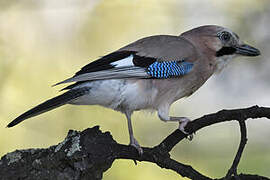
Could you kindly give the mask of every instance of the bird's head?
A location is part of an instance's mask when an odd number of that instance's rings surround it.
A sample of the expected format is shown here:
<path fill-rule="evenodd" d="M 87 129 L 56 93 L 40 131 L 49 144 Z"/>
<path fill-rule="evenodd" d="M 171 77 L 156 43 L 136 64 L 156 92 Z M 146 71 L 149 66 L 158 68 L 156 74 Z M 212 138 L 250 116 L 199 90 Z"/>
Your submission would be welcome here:
<path fill-rule="evenodd" d="M 217 62 L 217 71 L 221 70 L 231 59 L 239 55 L 244 56 L 256 56 L 260 55 L 260 51 L 257 49 L 247 44 L 240 40 L 239 36 L 235 33 L 228 29 L 220 26 L 210 25 L 205 25 L 207 26 L 202 26 L 195 28 L 180 35 L 191 42 L 201 53 L 203 53 L 209 57 L 209 59 L 215 59 Z"/>

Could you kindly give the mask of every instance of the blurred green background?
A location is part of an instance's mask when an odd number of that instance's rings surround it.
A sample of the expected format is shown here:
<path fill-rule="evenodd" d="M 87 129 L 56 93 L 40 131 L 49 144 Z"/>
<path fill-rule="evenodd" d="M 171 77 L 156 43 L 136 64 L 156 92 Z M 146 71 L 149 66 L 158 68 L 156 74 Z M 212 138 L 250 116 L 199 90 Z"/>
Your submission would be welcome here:
<path fill-rule="evenodd" d="M 127 144 L 129 140 L 127 126 L 125 118 L 122 114 L 97 106 L 74 106 L 68 105 L 26 121 L 16 127 L 9 129 L 5 128 L 7 124 L 18 115 L 48 98 L 58 95 L 60 87 L 51 87 L 51 85 L 71 76 L 84 65 L 131 42 L 143 37 L 156 34 L 170 34 L 175 35 L 200 25 L 215 24 L 227 27 L 238 33 L 242 39 L 261 50 L 262 56 L 254 58 L 237 58 L 221 73 L 213 77 L 200 89 L 193 95 L 174 104 L 171 110 L 172 115 L 194 118 L 226 108 L 236 108 L 254 105 L 269 106 L 269 97 L 270 88 L 269 73 L 270 39 L 269 33 L 270 23 L 270 0 L 225 0 L 221 1 L 211 0 L 110 0 L 57 0 L 20 0 L 0 0 L 0 147 L 0 156 L 17 149 L 30 148 L 43 148 L 56 144 L 64 139 L 69 129 L 82 130 L 89 127 L 99 125 L 103 131 L 110 131 L 115 139 L 120 143 Z M 191 165 L 206 175 L 213 177 L 219 177 L 224 176 L 231 164 L 239 142 L 239 129 L 237 121 L 215 125 L 199 131 L 191 143 L 186 140 L 180 143 L 173 149 L 172 156 L 177 160 Z M 239 172 L 259 174 L 270 177 L 270 121 L 265 119 L 248 121 L 248 143 L 239 166 Z M 136 167 L 132 161 L 118 159 L 104 175 L 104 180 L 173 179 L 180 178 L 176 173 L 163 169 L 150 163 L 139 163 Z M 142 146 L 153 146 L 157 144 L 165 137 L 178 127 L 173 123 L 165 124 L 159 120 L 155 113 L 138 112 L 134 115 L 133 120 L 135 135 Z"/>

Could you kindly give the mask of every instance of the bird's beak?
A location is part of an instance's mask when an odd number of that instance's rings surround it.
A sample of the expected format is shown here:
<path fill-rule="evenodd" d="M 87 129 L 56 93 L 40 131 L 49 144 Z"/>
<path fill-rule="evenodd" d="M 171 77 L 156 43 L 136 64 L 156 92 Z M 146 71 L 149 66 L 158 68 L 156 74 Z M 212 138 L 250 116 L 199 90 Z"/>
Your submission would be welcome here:
<path fill-rule="evenodd" d="M 240 55 L 247 56 L 257 56 L 261 54 L 259 50 L 251 46 L 246 44 L 242 44 L 242 45 L 236 47 L 236 51 L 235 53 Z"/>

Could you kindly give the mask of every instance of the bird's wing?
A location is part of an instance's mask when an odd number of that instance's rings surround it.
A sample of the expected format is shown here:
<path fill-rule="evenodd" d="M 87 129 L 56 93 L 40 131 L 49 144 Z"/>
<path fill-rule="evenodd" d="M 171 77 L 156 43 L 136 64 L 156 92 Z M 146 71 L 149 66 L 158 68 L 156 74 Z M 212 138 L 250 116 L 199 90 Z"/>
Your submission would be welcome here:
<path fill-rule="evenodd" d="M 153 36 L 144 38 L 124 47 L 97 60 L 86 65 L 72 77 L 56 84 L 56 85 L 64 83 L 75 82 L 110 79 L 133 78 L 173 78 L 182 76 L 186 74 L 191 70 L 193 65 L 196 60 L 196 51 L 192 44 L 180 37 L 161 35 L 159 36 Z"/>

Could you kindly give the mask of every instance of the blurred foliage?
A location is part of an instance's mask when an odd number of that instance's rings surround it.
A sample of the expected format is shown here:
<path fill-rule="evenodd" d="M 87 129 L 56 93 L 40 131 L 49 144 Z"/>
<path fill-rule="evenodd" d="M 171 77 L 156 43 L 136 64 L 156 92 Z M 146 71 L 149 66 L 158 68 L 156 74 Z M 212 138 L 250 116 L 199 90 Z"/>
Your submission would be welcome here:
<path fill-rule="evenodd" d="M 8 122 L 26 110 L 50 97 L 57 95 L 57 90 L 62 87 L 50 88 L 52 84 L 73 75 L 82 66 L 139 38 L 155 34 L 179 34 L 184 31 L 197 26 L 207 24 L 216 24 L 229 27 L 239 34 L 242 39 L 259 48 L 263 54 L 260 58 L 253 58 L 249 61 L 245 58 L 235 60 L 220 74 L 210 79 L 201 89 L 188 99 L 181 100 L 173 106 L 171 114 L 193 118 L 225 108 L 233 108 L 249 106 L 256 104 L 269 106 L 269 69 L 270 64 L 268 59 L 270 55 L 269 36 L 270 1 L 264 0 L 257 1 L 247 0 L 226 0 L 222 1 L 206 0 L 199 1 L 191 0 L 122 0 L 108 1 L 94 0 L 86 1 L 82 0 L 74 1 L 70 0 L 6 1 L 1 0 L 0 5 L 0 116 L 0 156 L 16 149 L 39 147 L 47 147 L 63 140 L 69 129 L 81 130 L 98 124 L 103 131 L 110 131 L 115 139 L 121 143 L 128 144 L 128 132 L 125 117 L 117 112 L 97 106 L 88 106 L 76 107 L 69 105 L 26 121 L 16 127 L 9 129 L 5 128 Z M 219 177 L 225 174 L 231 163 L 239 141 L 239 129 L 237 123 L 224 123 L 207 128 L 197 133 L 192 142 L 182 142 L 174 148 L 172 156 L 182 162 L 189 164 L 198 169 L 203 173 L 215 177 Z M 248 122 L 248 133 L 249 141 L 240 164 L 239 172 L 256 173 L 270 177 L 270 148 L 269 141 L 270 133 L 268 129 L 270 122 L 262 118 L 262 120 Z M 143 179 L 175 179 L 179 177 L 176 173 L 163 169 L 149 163 L 140 163 L 136 167 L 132 161 L 120 160 L 113 164 L 112 168 L 104 174 L 104 179 L 128 179 L 132 180 Z M 177 127 L 175 123 L 165 124 L 158 119 L 155 113 L 135 113 L 133 118 L 135 134 L 142 146 L 154 146 Z"/>

